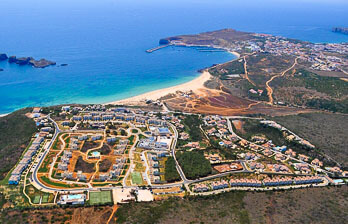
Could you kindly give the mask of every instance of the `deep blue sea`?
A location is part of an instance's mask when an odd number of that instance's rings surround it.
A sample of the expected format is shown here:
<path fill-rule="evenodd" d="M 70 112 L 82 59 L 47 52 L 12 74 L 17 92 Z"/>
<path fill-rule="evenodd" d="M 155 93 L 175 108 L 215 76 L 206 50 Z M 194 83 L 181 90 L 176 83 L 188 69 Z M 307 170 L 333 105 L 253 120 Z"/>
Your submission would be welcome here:
<path fill-rule="evenodd" d="M 154 0 L 32 0 L 0 0 L 0 52 L 18 56 L 32 56 L 37 59 L 44 58 L 55 61 L 59 64 L 68 63 L 67 67 L 54 66 L 43 69 L 37 69 L 25 66 L 10 65 L 6 62 L 0 62 L 0 68 L 5 69 L 0 74 L 0 114 L 9 112 L 28 106 L 42 106 L 69 103 L 104 103 L 140 94 L 145 92 L 186 82 L 198 76 L 197 70 L 214 64 L 232 60 L 234 56 L 225 52 L 200 52 L 194 48 L 170 47 L 149 54 L 144 51 L 157 45 L 160 38 L 174 35 L 195 33 L 225 28 L 233 28 L 238 30 L 274 34 L 315 42 L 348 42 L 348 36 L 330 32 L 333 26 L 348 26 L 348 1 L 338 0 L 254 0 L 250 1 L 244 0 L 180 0 L 174 1 Z"/>

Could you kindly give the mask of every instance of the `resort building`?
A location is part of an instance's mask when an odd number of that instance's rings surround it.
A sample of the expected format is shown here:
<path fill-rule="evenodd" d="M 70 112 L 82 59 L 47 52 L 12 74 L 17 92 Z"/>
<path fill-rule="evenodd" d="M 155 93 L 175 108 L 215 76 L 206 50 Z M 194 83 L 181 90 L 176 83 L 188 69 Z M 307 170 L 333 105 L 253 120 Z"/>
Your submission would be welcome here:
<path fill-rule="evenodd" d="M 57 204 L 62 205 L 73 205 L 84 204 L 86 199 L 86 195 L 84 194 L 70 194 L 66 195 L 61 195 L 57 203 Z"/>

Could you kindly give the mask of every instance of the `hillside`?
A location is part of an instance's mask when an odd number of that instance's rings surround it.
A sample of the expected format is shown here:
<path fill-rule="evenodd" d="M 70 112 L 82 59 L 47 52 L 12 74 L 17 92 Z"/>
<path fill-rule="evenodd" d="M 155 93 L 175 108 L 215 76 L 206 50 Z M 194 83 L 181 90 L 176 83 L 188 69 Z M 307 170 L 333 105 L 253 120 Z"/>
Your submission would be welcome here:
<path fill-rule="evenodd" d="M 300 136 L 308 140 L 313 144 L 320 150 L 341 164 L 342 166 L 347 167 L 348 165 L 348 147 L 347 149 L 348 141 L 347 136 L 345 130 L 348 130 L 348 116 L 340 114 L 324 113 L 309 113 L 305 114 L 301 114 L 292 116 L 272 117 L 272 119 L 278 122 L 288 128 L 292 131 L 296 133 Z"/>
<path fill-rule="evenodd" d="M 232 192 L 206 197 L 200 197 L 181 199 L 173 199 L 148 203 L 125 204 L 120 207 L 116 214 L 119 223 L 343 223 L 348 214 L 347 199 L 347 186 L 339 188 L 320 188 L 305 189 L 281 192 L 258 193 L 246 192 Z"/>
<path fill-rule="evenodd" d="M 29 142 L 31 137 L 37 129 L 33 120 L 23 115 L 32 109 L 29 108 L 16 111 L 4 117 L 0 117 L 0 172 L 0 179 L 4 178 L 9 170 L 15 165 Z"/>

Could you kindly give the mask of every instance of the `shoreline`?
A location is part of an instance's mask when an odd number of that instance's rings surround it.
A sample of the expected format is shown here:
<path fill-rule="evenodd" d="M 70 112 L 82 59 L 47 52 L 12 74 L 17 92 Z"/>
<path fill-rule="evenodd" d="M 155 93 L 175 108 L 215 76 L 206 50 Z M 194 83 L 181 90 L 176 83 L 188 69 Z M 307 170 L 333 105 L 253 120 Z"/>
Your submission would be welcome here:
<path fill-rule="evenodd" d="M 177 85 L 170 87 L 160 89 L 148 92 L 138 95 L 115 101 L 104 103 L 104 105 L 112 104 L 117 105 L 117 104 L 122 105 L 137 105 L 148 100 L 155 101 L 159 100 L 161 98 L 170 94 L 175 94 L 178 92 L 186 92 L 193 91 L 191 92 L 197 91 L 201 89 L 205 89 L 204 83 L 210 80 L 213 76 L 208 72 L 207 68 L 202 70 L 201 75 L 194 79 L 185 83 Z M 230 51 L 226 49 L 209 46 L 204 47 L 210 47 L 218 49 L 222 49 L 229 53 L 237 57 L 227 62 L 222 63 L 209 67 L 210 68 L 223 64 L 236 60 L 240 59 L 240 54 L 234 51 Z M 190 47 L 189 45 L 184 47 Z"/>
<path fill-rule="evenodd" d="M 170 87 L 160 89 L 148 92 L 135 96 L 116 101 L 105 103 L 106 104 L 112 104 L 131 105 L 138 104 L 147 100 L 150 100 L 155 101 L 165 96 L 170 94 L 174 94 L 178 92 L 182 92 L 197 91 L 197 90 L 206 88 L 204 85 L 205 82 L 211 79 L 212 75 L 206 70 L 201 73 L 201 75 L 194 79 L 188 82 Z"/>

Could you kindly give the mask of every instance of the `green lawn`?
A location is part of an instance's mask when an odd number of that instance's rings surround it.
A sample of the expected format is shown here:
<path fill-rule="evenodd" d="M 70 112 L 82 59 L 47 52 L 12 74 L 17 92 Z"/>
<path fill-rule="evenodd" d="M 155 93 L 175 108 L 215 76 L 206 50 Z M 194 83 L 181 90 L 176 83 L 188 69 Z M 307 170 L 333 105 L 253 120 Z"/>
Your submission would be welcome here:
<path fill-rule="evenodd" d="M 40 195 L 35 195 L 34 198 L 33 203 L 35 204 L 39 204 L 40 200 Z"/>
<path fill-rule="evenodd" d="M 137 184 L 138 185 L 142 184 L 142 178 L 141 173 L 137 172 L 132 172 L 131 174 L 132 182 L 133 184 Z"/>
<path fill-rule="evenodd" d="M 49 198 L 49 195 L 48 194 L 44 194 L 42 197 L 42 203 L 47 203 Z"/>
<path fill-rule="evenodd" d="M 99 192 L 90 192 L 90 196 L 89 194 L 90 199 L 89 200 L 90 204 L 94 205 L 99 204 L 111 203 L 112 201 L 111 195 L 111 191 L 101 191 Z"/>

